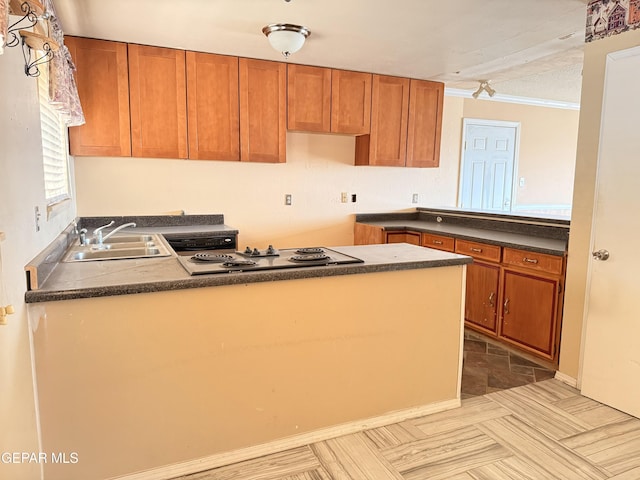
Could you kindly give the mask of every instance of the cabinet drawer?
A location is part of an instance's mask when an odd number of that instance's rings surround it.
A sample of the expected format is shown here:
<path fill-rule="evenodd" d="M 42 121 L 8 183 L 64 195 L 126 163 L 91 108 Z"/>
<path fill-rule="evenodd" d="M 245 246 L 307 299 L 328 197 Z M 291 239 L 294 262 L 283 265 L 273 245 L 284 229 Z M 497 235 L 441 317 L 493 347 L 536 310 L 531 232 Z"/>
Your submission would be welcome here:
<path fill-rule="evenodd" d="M 386 232 L 386 243 L 407 243 L 415 245 L 420 245 L 420 234 L 416 232 Z"/>
<path fill-rule="evenodd" d="M 496 262 L 500 262 L 501 256 L 501 247 L 497 246 L 464 240 L 456 239 L 455 246 L 455 252 L 458 253 L 471 256 L 474 258 Z"/>
<path fill-rule="evenodd" d="M 508 248 L 505 248 L 503 262 L 507 264 L 549 273 L 560 275 L 562 274 L 563 261 L 563 257 L 527 251 Z"/>
<path fill-rule="evenodd" d="M 454 252 L 454 239 L 455 238 L 425 233 L 422 233 L 421 242 L 422 246 L 446 251 L 450 252 Z"/>

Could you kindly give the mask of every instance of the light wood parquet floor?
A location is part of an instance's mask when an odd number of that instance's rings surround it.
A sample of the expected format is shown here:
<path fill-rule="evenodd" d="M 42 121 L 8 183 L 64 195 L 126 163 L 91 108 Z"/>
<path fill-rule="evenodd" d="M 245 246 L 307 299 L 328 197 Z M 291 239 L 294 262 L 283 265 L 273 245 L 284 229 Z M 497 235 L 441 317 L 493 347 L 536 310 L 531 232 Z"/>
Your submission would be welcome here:
<path fill-rule="evenodd" d="M 196 474 L 180 477 L 180 480 L 509 480 L 640 480 L 640 419 L 632 417 L 580 395 L 578 391 L 552 378 L 544 381 L 463 400 L 460 408 L 324 441 Z"/>

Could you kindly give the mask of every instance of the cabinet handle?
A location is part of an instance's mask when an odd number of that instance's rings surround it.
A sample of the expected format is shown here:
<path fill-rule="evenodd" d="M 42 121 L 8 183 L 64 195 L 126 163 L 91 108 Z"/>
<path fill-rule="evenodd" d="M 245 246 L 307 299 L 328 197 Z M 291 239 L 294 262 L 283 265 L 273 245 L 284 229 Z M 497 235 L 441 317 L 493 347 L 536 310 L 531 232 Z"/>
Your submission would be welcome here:
<path fill-rule="evenodd" d="M 534 264 L 538 264 L 538 259 L 532 259 L 525 257 L 523 258 L 523 262 Z"/>
<path fill-rule="evenodd" d="M 477 248 L 471 247 L 470 249 L 472 252 L 481 253 L 482 251 L 482 249 L 481 248 Z"/>
<path fill-rule="evenodd" d="M 510 313 L 509 310 L 508 306 L 509 304 L 509 299 L 507 298 L 504 303 L 504 313 L 505 315 Z"/>
<path fill-rule="evenodd" d="M 491 292 L 488 300 L 491 307 L 493 307 L 495 306 L 494 301 L 495 293 L 493 292 Z"/>
<path fill-rule="evenodd" d="M 433 242 L 431 243 L 438 245 L 442 245 L 443 243 L 442 241 L 438 240 L 433 240 Z"/>

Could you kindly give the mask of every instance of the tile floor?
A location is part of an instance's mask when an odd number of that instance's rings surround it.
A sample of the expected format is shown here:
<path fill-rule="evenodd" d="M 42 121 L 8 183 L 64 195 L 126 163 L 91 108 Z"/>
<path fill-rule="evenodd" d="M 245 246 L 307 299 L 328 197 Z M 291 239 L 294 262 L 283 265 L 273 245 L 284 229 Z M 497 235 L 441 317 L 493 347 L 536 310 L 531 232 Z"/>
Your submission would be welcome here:
<path fill-rule="evenodd" d="M 640 480 L 640 420 L 581 396 L 578 391 L 554 379 L 464 399 L 460 408 L 332 439 L 180 478 L 184 480 L 502 480 Z"/>
<path fill-rule="evenodd" d="M 489 341 L 481 335 L 467 329 L 465 330 L 461 395 L 463 399 L 553 378 L 555 371 L 525 358 L 495 343 Z"/>

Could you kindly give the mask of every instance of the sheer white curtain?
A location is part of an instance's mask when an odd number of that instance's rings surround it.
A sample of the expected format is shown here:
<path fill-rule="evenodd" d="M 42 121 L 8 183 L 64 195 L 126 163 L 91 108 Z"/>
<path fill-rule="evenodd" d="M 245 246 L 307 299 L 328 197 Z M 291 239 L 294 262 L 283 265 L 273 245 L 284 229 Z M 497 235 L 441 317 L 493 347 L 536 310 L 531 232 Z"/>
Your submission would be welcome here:
<path fill-rule="evenodd" d="M 44 4 L 49 26 L 49 36 L 60 46 L 49 66 L 50 70 L 49 94 L 51 105 L 59 111 L 67 126 L 76 126 L 84 124 L 85 120 L 79 98 L 74 76 L 75 67 L 68 49 L 64 44 L 64 34 L 54 6 L 53 0 L 45 0 Z"/>

